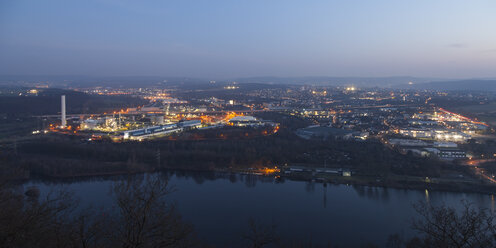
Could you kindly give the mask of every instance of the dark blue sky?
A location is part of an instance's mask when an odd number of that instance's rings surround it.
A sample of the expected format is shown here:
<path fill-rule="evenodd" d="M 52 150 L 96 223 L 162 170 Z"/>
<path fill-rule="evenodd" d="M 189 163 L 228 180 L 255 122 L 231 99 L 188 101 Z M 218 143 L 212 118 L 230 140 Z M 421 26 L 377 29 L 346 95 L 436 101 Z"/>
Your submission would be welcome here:
<path fill-rule="evenodd" d="M 383 0 L 343 1 L 321 0 L 296 1 L 290 0 L 145 0 L 0 0 L 0 74 L 152 75 L 216 78 L 255 76 L 386 76 L 403 75 L 456 78 L 467 77 L 496 77 L 496 0 L 419 0 L 413 1 Z"/>

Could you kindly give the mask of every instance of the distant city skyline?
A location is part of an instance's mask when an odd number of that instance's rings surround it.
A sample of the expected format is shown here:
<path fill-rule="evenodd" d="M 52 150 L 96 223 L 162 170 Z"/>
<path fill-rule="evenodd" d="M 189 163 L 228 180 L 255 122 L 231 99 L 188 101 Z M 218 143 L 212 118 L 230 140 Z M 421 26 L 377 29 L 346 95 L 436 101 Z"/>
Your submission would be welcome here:
<path fill-rule="evenodd" d="M 496 78 L 496 35 L 494 31 L 496 2 L 489 0 L 474 1 L 450 0 L 429 1 L 425 0 L 408 2 L 388 0 L 368 1 L 281 1 L 233 1 L 223 0 L 201 1 L 159 1 L 99 0 L 77 1 L 56 0 L 36 1 L 32 0 L 20 1 L 9 0 L 0 2 L 0 75 L 24 75 L 159 76 L 225 79 L 229 78 L 265 76 L 291 77 L 312 76 L 363 77 L 409 76 L 433 78 Z"/>

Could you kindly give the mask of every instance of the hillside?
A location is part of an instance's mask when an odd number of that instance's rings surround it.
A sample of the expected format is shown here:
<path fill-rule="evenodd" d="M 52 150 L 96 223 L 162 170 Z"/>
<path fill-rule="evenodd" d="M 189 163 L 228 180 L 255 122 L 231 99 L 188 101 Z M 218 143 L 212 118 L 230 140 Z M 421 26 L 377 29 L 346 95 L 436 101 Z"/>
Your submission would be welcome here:
<path fill-rule="evenodd" d="M 464 91 L 468 90 L 475 91 L 492 91 L 496 92 L 496 80 L 477 80 L 472 80 L 448 81 L 434 82 L 417 84 L 406 86 L 407 87 L 414 89 L 440 90 L 445 91 Z"/>

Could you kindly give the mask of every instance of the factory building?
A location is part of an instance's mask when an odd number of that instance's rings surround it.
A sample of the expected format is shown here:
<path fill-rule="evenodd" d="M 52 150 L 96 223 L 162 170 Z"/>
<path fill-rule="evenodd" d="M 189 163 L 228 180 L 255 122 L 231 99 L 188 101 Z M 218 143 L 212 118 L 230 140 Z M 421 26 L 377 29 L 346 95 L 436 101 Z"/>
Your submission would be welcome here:
<path fill-rule="evenodd" d="M 193 129 L 200 128 L 202 124 L 200 120 L 189 120 L 187 121 L 182 121 L 178 123 L 178 126 L 185 129 Z"/>
<path fill-rule="evenodd" d="M 229 125 L 242 127 L 248 126 L 253 127 L 265 125 L 265 122 L 259 120 L 252 116 L 237 116 L 232 118 L 228 121 L 228 123 Z"/>
<path fill-rule="evenodd" d="M 92 119 L 87 119 L 83 121 L 80 126 L 81 130 L 92 130 L 97 129 L 97 128 L 102 122 L 103 121 Z"/>
<path fill-rule="evenodd" d="M 444 141 L 460 142 L 464 142 L 471 138 L 471 135 L 455 130 L 447 129 L 425 129 L 407 128 L 405 129 L 400 129 L 399 132 L 401 135 L 414 138 L 427 139 L 432 139 Z"/>
<path fill-rule="evenodd" d="M 471 138 L 471 135 L 463 133 L 463 132 L 452 130 L 436 130 L 435 133 L 435 137 L 433 137 L 437 140 L 451 141 L 460 142 L 464 142 Z"/>
<path fill-rule="evenodd" d="M 136 140 L 142 141 L 142 140 L 154 137 L 158 137 L 180 132 L 184 130 L 194 129 L 202 126 L 200 120 L 191 120 L 189 121 L 183 121 L 176 124 L 161 125 L 148 127 L 144 128 L 126 131 L 123 132 L 123 139 Z"/>
<path fill-rule="evenodd" d="M 167 125 L 155 126 L 139 129 L 126 131 L 122 134 L 124 139 L 137 140 L 144 140 L 144 139 L 156 136 L 162 136 L 167 135 L 173 133 L 182 131 L 183 129 L 176 124 L 171 124 Z"/>
<path fill-rule="evenodd" d="M 155 125 L 161 125 L 165 124 L 165 120 L 163 115 L 151 115 L 150 118 L 150 122 Z"/>
<path fill-rule="evenodd" d="M 419 147 L 426 146 L 429 144 L 426 142 L 421 140 L 411 139 L 389 139 L 389 143 L 392 145 L 397 146 L 402 146 Z"/>
<path fill-rule="evenodd" d="M 466 158 L 466 152 L 456 148 L 424 148 L 427 152 L 440 158 L 440 159 L 447 160 L 462 159 Z"/>
<path fill-rule="evenodd" d="M 432 130 L 428 129 L 420 129 L 406 128 L 408 129 L 403 129 L 399 130 L 399 133 L 404 136 L 416 138 L 433 138 L 433 136 L 434 132 Z"/>

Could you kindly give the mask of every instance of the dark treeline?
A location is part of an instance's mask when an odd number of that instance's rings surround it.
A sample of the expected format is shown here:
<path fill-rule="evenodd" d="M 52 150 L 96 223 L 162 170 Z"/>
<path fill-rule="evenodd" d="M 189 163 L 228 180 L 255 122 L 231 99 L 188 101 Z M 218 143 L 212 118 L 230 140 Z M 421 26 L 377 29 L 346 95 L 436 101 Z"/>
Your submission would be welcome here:
<path fill-rule="evenodd" d="M 14 166 L 20 167 L 36 174 L 50 176 L 68 176 L 89 173 L 105 173 L 125 171 L 130 172 L 155 170 L 165 168 L 192 169 L 207 170 L 214 169 L 241 168 L 303 164 L 314 166 L 328 166 L 354 168 L 364 173 L 386 174 L 392 172 L 400 174 L 437 177 L 443 165 L 433 160 L 415 157 L 411 155 L 402 155 L 385 147 L 378 141 L 357 142 L 336 139 L 324 140 L 305 140 L 298 137 L 293 133 L 282 129 L 273 135 L 248 138 L 230 139 L 186 140 L 157 140 L 146 142 L 129 142 L 121 143 L 80 141 L 78 137 L 54 136 L 48 136 L 17 144 L 16 150 L 1 154 L 4 161 Z"/>
<path fill-rule="evenodd" d="M 475 156 L 477 156 L 489 158 L 494 157 L 494 155 L 496 151 L 496 140 L 492 139 L 488 139 L 479 141 L 473 140 L 475 139 L 469 139 L 467 143 L 463 144 L 460 145 L 460 147 L 469 152 Z"/>
<path fill-rule="evenodd" d="M 71 176 L 151 171 L 167 168 L 204 170 L 223 169 L 244 169 L 254 167 L 293 165 L 325 166 L 354 169 L 365 175 L 384 175 L 391 173 L 408 175 L 436 177 L 443 168 L 449 166 L 432 159 L 415 157 L 411 155 L 402 155 L 384 146 L 377 140 L 358 142 L 336 138 L 308 140 L 298 137 L 293 131 L 309 124 L 304 120 L 287 115 L 271 114 L 270 118 L 281 123 L 279 131 L 273 135 L 271 129 L 236 128 L 199 130 L 177 136 L 143 142 L 129 142 L 115 143 L 108 141 L 90 142 L 77 136 L 49 135 L 7 146 L 4 153 L 0 154 L 0 159 L 13 167 L 20 168 L 35 175 L 60 177 Z M 201 136 L 206 139 L 194 139 Z"/>

